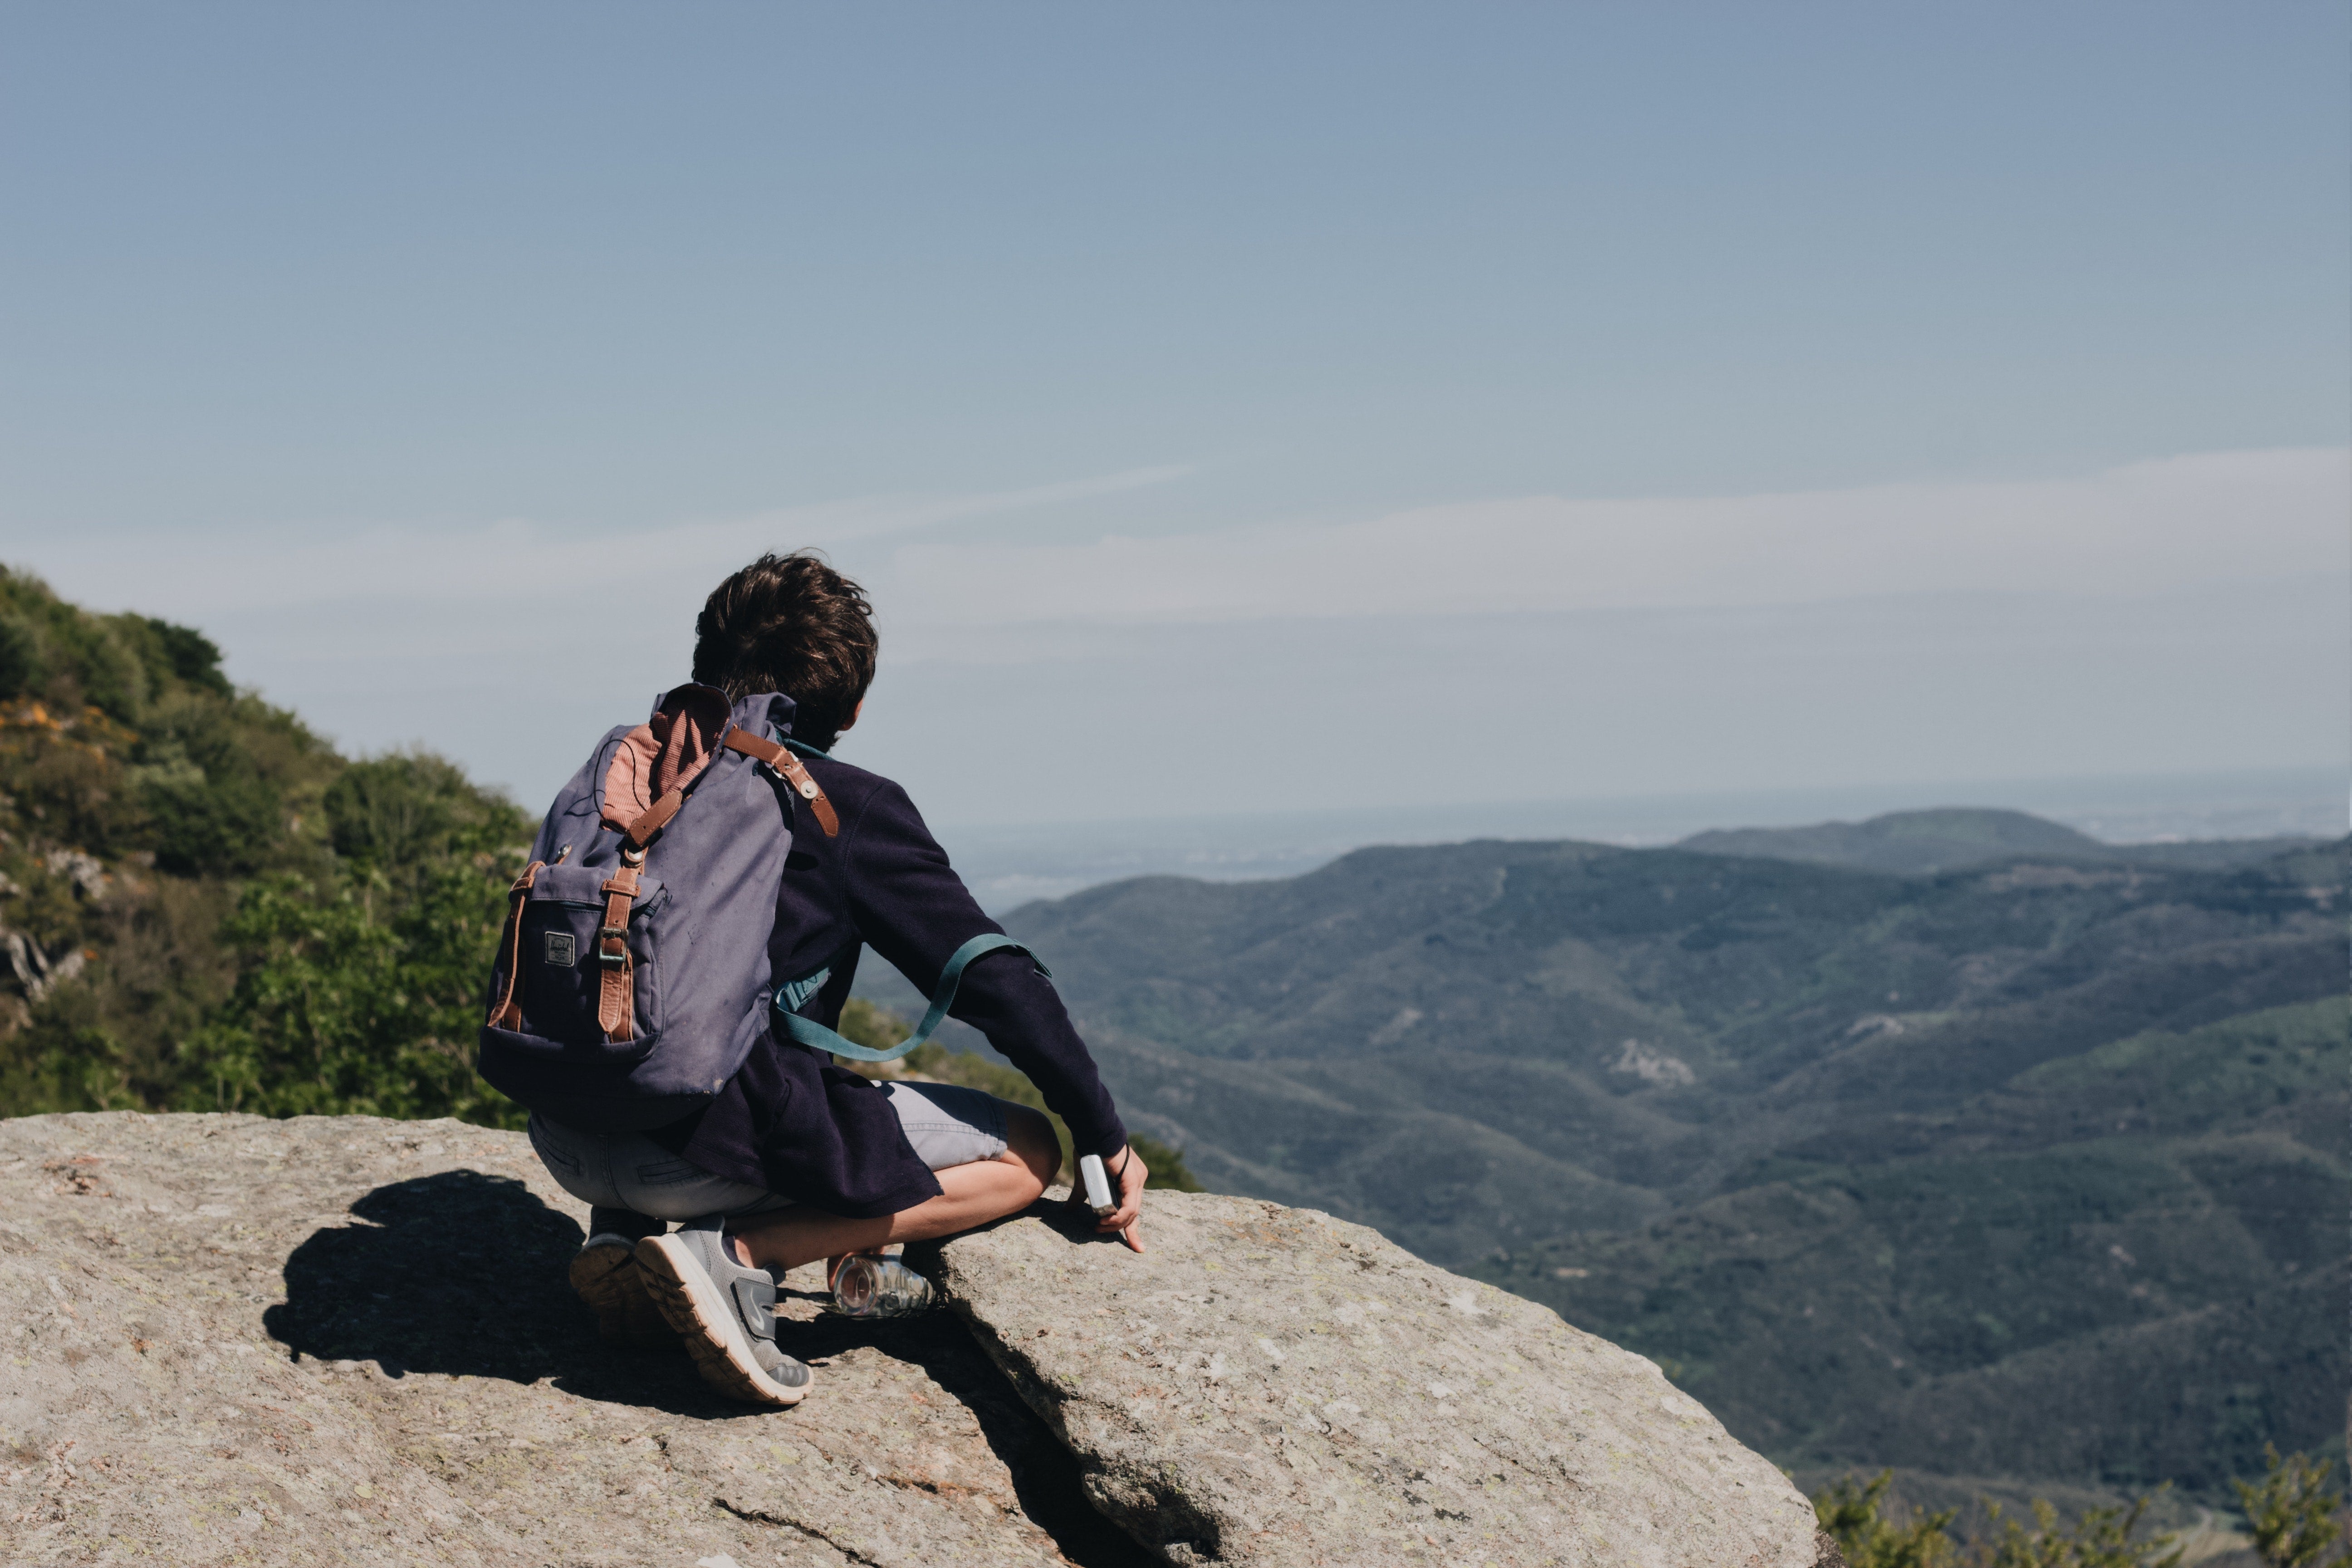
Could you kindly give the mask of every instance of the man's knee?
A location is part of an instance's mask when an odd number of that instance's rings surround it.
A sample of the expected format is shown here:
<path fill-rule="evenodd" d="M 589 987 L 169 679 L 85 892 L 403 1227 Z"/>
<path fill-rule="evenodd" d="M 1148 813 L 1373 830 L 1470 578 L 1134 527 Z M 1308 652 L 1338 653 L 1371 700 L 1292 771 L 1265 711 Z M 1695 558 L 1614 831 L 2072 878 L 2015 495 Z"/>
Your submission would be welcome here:
<path fill-rule="evenodd" d="M 1031 1108 L 1009 1103 L 1006 1108 L 1006 1136 L 1009 1152 L 1029 1170 L 1042 1188 L 1051 1184 L 1059 1170 L 1061 1152 L 1050 1121 L 1042 1113 Z"/>

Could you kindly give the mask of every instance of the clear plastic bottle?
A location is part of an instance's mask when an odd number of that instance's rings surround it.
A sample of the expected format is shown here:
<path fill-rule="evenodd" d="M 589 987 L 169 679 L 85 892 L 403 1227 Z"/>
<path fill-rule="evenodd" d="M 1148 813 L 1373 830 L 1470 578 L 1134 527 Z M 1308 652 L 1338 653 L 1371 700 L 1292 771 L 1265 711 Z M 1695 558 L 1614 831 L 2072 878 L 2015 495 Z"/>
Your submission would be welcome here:
<path fill-rule="evenodd" d="M 836 1314 L 856 1319 L 877 1319 L 908 1316 L 928 1310 L 937 1303 L 937 1295 L 929 1281 L 895 1258 L 859 1255 L 848 1258 L 835 1276 L 831 1310 Z"/>

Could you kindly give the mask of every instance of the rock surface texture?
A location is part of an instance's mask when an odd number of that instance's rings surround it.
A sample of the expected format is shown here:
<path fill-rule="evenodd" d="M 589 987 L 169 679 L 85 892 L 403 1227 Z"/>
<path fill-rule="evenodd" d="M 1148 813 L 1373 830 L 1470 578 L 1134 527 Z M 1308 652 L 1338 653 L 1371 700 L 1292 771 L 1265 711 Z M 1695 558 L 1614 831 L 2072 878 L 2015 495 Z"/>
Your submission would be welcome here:
<path fill-rule="evenodd" d="M 1811 1504 L 1775 1467 L 1741 1445 L 1647 1361 L 1569 1326 L 1549 1310 L 1427 1265 L 1364 1226 L 1236 1196 L 1171 1195 L 1148 1211 L 1143 1257 L 1042 1216 L 1022 1218 L 940 1248 L 940 1279 L 982 1343 L 1084 1465 L 1086 1491 L 1102 1511 L 1176 1564 L 1496 1563 L 1639 1568 L 1812 1568 L 1823 1559 Z"/>
<path fill-rule="evenodd" d="M 0 1121 L 0 1283 L 9 1338 L 0 1385 L 0 1562 L 19 1563 L 905 1565 L 1391 1563 L 1814 1565 L 1811 1511 L 1789 1484 L 1640 1360 L 1566 1327 L 1549 1312 L 1423 1265 L 1367 1230 L 1245 1199 L 1151 1194 L 1143 1258 L 1027 1217 L 934 1250 L 930 1266 L 957 1291 L 957 1314 L 866 1330 L 808 1320 L 784 1331 L 818 1378 L 813 1397 L 789 1412 L 745 1411 L 709 1395 L 681 1352 L 604 1347 L 564 1280 L 586 1214 L 546 1178 L 523 1137 L 453 1123 L 120 1114 Z"/>

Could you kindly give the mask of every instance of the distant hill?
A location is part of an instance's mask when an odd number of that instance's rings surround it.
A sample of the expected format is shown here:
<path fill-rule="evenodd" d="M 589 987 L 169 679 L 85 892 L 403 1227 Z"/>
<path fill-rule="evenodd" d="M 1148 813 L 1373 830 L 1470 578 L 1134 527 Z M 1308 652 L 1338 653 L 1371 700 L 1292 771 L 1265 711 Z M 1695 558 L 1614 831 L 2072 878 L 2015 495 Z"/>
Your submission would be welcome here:
<path fill-rule="evenodd" d="M 97 616 L 60 600 L 37 578 L 0 567 L 0 1116 L 54 1110 L 203 1110 L 439 1116 L 519 1124 L 518 1110 L 477 1078 L 470 1061 L 483 980 L 530 824 L 510 802 L 428 753 L 348 760 L 293 714 L 230 687 L 216 647 L 196 630 L 134 615 Z"/>
<path fill-rule="evenodd" d="M 2320 841 L 2298 837 L 2113 845 L 2025 813 L 1988 808 L 1946 808 L 1885 815 L 1861 823 L 1826 823 L 1804 827 L 1712 830 L 1684 839 L 1676 847 L 1705 853 L 1814 862 L 1903 874 L 1934 874 L 2026 856 L 2103 862 L 2221 869 L 2255 863 Z"/>
<path fill-rule="evenodd" d="M 2259 1471 L 2262 1448 L 2340 1446 L 2347 1200 L 2346 844 L 2305 846 L 2230 869 L 2147 864 L 2017 813 L 1948 813 L 1931 842 L 1975 844 L 1968 868 L 1898 876 L 1801 858 L 1507 842 L 1361 850 L 1302 878 L 1251 884 L 1144 878 L 1021 909 L 1004 923 L 1047 958 L 1131 1121 L 1177 1146 L 1208 1184 L 1368 1221 L 1432 1260 L 1491 1279 L 1656 1360 L 1747 1441 L 1793 1467 L 1899 1464 L 1925 1473 L 2118 1489 L 2170 1479 L 2215 1501 L 2228 1476 Z"/>

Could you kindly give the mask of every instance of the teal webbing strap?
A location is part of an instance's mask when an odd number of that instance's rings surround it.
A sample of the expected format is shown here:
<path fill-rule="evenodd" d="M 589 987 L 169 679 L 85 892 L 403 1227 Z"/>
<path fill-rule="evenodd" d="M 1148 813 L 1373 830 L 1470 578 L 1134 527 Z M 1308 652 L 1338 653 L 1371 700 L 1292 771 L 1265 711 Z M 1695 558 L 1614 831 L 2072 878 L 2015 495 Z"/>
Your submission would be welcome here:
<path fill-rule="evenodd" d="M 898 1046 L 882 1051 L 856 1045 L 837 1033 L 793 1011 L 821 987 L 832 965 L 779 988 L 775 1000 L 786 1031 L 795 1042 L 811 1048 L 862 1061 L 881 1062 L 894 1061 L 927 1043 L 946 1017 L 959 988 L 961 973 L 970 963 L 986 953 L 1005 948 L 1030 955 L 1039 973 L 1050 978 L 1050 971 L 1024 944 L 1000 933 L 984 933 L 965 942 L 952 954 L 942 970 L 929 1006 L 916 1031 Z M 791 1007 L 786 1005 L 787 996 L 793 998 Z"/>
<path fill-rule="evenodd" d="M 780 986 L 775 994 L 775 1005 L 778 1010 L 786 1014 L 793 1014 L 822 989 L 831 975 L 830 961 L 827 965 L 807 975 Z"/>

